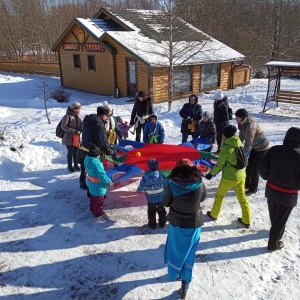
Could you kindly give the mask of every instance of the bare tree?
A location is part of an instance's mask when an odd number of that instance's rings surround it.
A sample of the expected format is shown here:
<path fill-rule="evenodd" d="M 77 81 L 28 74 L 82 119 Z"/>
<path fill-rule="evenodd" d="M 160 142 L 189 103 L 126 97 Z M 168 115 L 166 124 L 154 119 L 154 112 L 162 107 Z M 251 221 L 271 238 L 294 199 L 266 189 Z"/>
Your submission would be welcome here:
<path fill-rule="evenodd" d="M 39 83 L 36 87 L 37 87 L 37 92 L 32 96 L 40 98 L 43 100 L 44 106 L 45 111 L 48 122 L 48 124 L 51 124 L 47 106 L 47 102 L 51 97 L 51 92 L 49 88 L 48 81 L 47 79 L 41 79 Z"/>

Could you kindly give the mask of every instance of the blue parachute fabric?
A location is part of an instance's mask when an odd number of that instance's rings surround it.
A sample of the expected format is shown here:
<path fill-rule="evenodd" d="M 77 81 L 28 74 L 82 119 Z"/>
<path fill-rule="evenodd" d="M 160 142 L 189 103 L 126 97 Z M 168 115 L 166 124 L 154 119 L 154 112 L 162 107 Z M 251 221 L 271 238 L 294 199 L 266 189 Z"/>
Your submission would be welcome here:
<path fill-rule="evenodd" d="M 179 145 L 180 146 L 185 146 L 192 147 L 200 151 L 202 151 L 209 148 L 210 146 L 211 148 L 211 145 L 206 143 L 200 144 L 199 142 L 199 145 L 196 141 L 194 144 L 190 142 L 185 142 Z M 197 140 L 196 138 L 195 140 Z"/>
<path fill-rule="evenodd" d="M 131 146 L 131 148 L 135 149 L 144 147 L 145 144 L 144 143 L 130 140 L 122 140 L 119 142 L 119 146 L 123 147 L 130 146 Z"/>
<path fill-rule="evenodd" d="M 123 164 L 119 166 L 118 166 L 107 171 L 106 174 L 110 179 L 111 177 L 112 182 L 119 182 L 123 180 L 131 177 L 143 171 L 142 169 L 134 165 L 128 164 Z"/>
<path fill-rule="evenodd" d="M 196 138 L 192 140 L 191 139 L 190 143 L 193 144 L 194 147 L 198 150 L 202 151 L 211 147 L 210 143 L 208 138 Z"/>
<path fill-rule="evenodd" d="M 197 164 L 201 165 L 205 165 L 211 168 L 209 169 L 212 169 L 213 168 L 215 164 L 211 162 L 206 159 L 201 158 L 193 161 L 194 165 L 198 165 Z"/>
<path fill-rule="evenodd" d="M 118 145 L 113 145 L 115 149 L 120 150 L 126 153 L 130 151 L 131 150 L 133 149 L 129 149 Z"/>

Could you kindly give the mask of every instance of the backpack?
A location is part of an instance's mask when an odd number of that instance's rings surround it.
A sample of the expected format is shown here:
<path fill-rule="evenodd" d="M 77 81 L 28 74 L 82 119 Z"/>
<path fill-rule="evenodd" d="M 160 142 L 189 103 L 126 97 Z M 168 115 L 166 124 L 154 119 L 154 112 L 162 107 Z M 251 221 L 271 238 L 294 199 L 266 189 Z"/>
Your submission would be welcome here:
<path fill-rule="evenodd" d="M 56 136 L 60 138 L 63 138 L 65 132 L 62 128 L 61 126 L 62 120 L 58 123 L 58 124 L 56 128 Z M 70 117 L 67 124 L 68 127 L 70 121 Z"/>
<path fill-rule="evenodd" d="M 228 106 L 228 110 L 229 120 L 232 120 L 233 114 L 232 108 Z"/>
<path fill-rule="evenodd" d="M 238 170 L 240 170 L 246 168 L 247 164 L 247 159 L 243 149 L 243 147 L 236 147 L 235 150 L 236 155 L 237 159 L 237 164 L 235 166 L 231 164 L 231 163 L 227 161 L 230 165 L 234 167 Z"/>
<path fill-rule="evenodd" d="M 56 128 L 56 136 L 60 138 L 63 138 L 65 132 L 64 131 L 61 127 L 62 119 L 58 124 Z"/>

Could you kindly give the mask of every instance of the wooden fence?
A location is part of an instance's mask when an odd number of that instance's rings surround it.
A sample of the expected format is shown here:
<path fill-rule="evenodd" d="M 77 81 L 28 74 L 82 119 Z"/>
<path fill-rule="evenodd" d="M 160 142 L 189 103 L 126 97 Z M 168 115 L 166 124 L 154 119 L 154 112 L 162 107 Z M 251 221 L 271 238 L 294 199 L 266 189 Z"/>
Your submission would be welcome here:
<path fill-rule="evenodd" d="M 52 76 L 60 76 L 59 65 L 58 63 L 39 62 L 0 62 L 0 71 L 13 72 L 25 73 Z"/>

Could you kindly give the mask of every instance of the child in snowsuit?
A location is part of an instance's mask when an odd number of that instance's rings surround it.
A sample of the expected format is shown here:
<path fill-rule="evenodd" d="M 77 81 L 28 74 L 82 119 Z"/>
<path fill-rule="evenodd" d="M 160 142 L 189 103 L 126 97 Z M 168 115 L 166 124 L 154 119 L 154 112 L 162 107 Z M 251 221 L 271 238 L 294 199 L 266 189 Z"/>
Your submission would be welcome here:
<path fill-rule="evenodd" d="M 158 166 L 158 162 L 155 158 L 148 160 L 148 166 L 151 171 L 146 171 L 138 186 L 137 191 L 138 192 L 146 191 L 146 197 L 148 204 L 148 225 L 153 231 L 156 227 L 156 212 L 158 213 L 159 219 L 159 225 L 162 229 L 166 223 L 166 211 L 164 205 L 163 206 L 162 201 L 164 194 L 164 188 L 168 183 L 168 178 L 159 171 L 157 170 Z"/>
<path fill-rule="evenodd" d="M 103 209 L 103 202 L 106 197 L 105 195 L 107 191 L 107 186 L 112 184 L 111 179 L 107 176 L 102 163 L 99 158 L 101 151 L 99 148 L 92 144 L 90 144 L 89 152 L 87 154 L 84 160 L 84 164 L 86 172 L 87 172 L 86 181 L 89 190 L 90 196 L 90 211 L 93 212 L 95 219 L 101 216 L 104 214 Z"/>
<path fill-rule="evenodd" d="M 126 121 L 124 122 L 120 116 L 117 116 L 116 119 L 117 123 L 122 134 L 125 140 L 126 139 L 128 138 L 128 132 L 130 128 L 130 126 L 128 122 Z"/>
<path fill-rule="evenodd" d="M 197 139 L 198 137 L 207 141 L 211 146 L 203 151 L 206 151 L 211 152 L 212 148 L 216 141 L 216 129 L 215 124 L 214 124 L 212 119 L 211 114 L 209 111 L 205 111 L 199 125 L 199 129 L 196 134 L 196 136 L 197 138 L 192 140 L 192 142 L 197 142 Z"/>
<path fill-rule="evenodd" d="M 143 142 L 145 143 L 156 144 L 163 144 L 165 135 L 163 125 L 159 122 L 157 120 L 157 116 L 156 114 L 152 114 L 150 120 L 150 122 L 147 122 L 144 128 L 143 138 Z"/>

